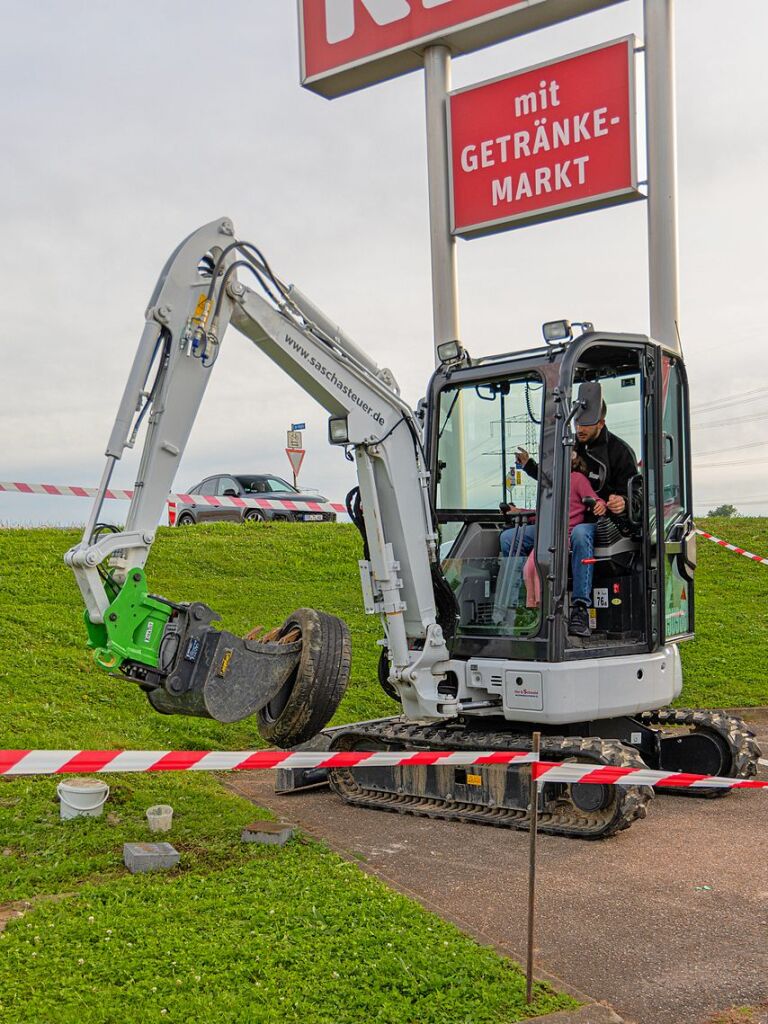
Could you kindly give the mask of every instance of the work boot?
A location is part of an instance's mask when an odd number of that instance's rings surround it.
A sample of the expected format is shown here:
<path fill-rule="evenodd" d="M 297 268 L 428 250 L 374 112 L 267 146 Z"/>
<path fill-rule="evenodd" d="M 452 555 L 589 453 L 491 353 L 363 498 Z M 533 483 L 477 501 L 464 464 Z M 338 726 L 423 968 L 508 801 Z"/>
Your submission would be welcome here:
<path fill-rule="evenodd" d="M 591 634 L 589 619 L 589 614 L 587 606 L 583 601 L 576 601 L 572 607 L 569 620 L 568 631 L 569 635 L 589 638 Z"/>

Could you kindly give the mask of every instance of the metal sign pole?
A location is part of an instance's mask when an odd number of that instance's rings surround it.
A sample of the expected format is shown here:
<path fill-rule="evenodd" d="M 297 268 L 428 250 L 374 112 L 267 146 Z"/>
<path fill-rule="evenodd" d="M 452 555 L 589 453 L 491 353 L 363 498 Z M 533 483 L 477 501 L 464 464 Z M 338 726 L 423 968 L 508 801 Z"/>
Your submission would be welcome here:
<path fill-rule="evenodd" d="M 679 306 L 676 122 L 674 40 L 674 0 L 644 0 L 644 19 L 646 70 L 647 153 L 649 186 L 648 217 L 650 332 L 652 337 L 681 353 Z"/>
<path fill-rule="evenodd" d="M 539 785 L 535 776 L 536 764 L 531 764 L 529 844 L 529 876 L 528 899 L 527 938 L 526 984 L 526 1003 L 530 1005 L 533 1000 L 535 921 L 537 845 L 538 823 Z M 532 751 L 536 754 L 540 754 L 541 733 L 537 731 L 533 733 Z"/>
<path fill-rule="evenodd" d="M 447 46 L 431 46 L 426 49 L 424 55 L 426 98 L 427 148 L 429 195 L 435 360 L 437 366 L 437 345 L 459 339 L 459 314 L 456 240 L 451 233 L 449 180 L 448 176 L 449 152 L 446 106 L 450 88 L 451 54 Z"/>

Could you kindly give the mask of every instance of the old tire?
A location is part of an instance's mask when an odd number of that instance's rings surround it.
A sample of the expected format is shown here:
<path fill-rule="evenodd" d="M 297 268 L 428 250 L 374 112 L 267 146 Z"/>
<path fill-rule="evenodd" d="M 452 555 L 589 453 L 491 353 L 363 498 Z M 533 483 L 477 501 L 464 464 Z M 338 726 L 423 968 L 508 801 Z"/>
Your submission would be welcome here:
<path fill-rule="evenodd" d="M 272 701 L 257 713 L 259 732 L 268 743 L 283 748 L 290 748 L 305 742 L 319 733 L 329 722 L 339 705 L 348 684 L 351 659 L 351 644 L 347 624 L 339 618 L 311 609 L 304 608 L 296 611 L 286 619 L 282 628 L 284 632 L 296 625 L 302 633 L 302 655 L 296 671 Z"/>
<path fill-rule="evenodd" d="M 243 522 L 259 522 L 264 521 L 265 517 L 262 511 L 258 509 L 248 509 L 243 516 Z"/>
<path fill-rule="evenodd" d="M 179 527 L 184 527 L 188 526 L 193 525 L 195 521 L 193 515 L 185 512 L 178 516 L 176 525 Z"/>

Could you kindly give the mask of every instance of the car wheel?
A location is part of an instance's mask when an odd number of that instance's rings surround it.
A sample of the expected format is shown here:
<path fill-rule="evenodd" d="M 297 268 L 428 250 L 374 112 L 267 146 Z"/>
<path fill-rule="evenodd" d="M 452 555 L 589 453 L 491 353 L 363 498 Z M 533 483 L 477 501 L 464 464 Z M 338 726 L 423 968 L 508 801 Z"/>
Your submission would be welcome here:
<path fill-rule="evenodd" d="M 191 513 L 182 513 L 177 519 L 177 526 L 184 527 L 194 525 L 195 520 Z"/>
<path fill-rule="evenodd" d="M 259 731 L 267 742 L 282 748 L 290 748 L 307 741 L 319 733 L 330 721 L 339 705 L 346 689 L 350 673 L 351 645 L 348 628 L 342 619 L 311 609 L 297 609 L 284 623 L 281 632 L 285 633 L 294 626 L 301 630 L 302 644 L 301 659 L 295 672 L 274 698 L 257 715 Z"/>
<path fill-rule="evenodd" d="M 249 509 L 244 513 L 243 520 L 245 522 L 259 522 L 264 520 L 264 514 L 258 509 Z"/>

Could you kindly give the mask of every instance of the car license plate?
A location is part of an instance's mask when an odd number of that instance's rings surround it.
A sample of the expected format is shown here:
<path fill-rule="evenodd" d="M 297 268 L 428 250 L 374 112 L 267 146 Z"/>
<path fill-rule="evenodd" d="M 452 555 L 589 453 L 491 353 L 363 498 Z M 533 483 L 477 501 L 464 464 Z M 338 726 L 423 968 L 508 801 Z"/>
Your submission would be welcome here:
<path fill-rule="evenodd" d="M 307 513 L 303 515 L 304 521 L 322 521 L 323 518 L 322 513 Z"/>

